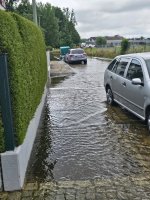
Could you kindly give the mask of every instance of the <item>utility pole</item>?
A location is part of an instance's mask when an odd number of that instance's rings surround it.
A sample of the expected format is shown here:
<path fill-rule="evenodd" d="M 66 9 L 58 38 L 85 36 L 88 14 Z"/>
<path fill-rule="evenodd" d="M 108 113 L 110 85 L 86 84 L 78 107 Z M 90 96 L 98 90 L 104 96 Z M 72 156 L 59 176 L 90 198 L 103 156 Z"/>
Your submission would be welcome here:
<path fill-rule="evenodd" d="M 37 20 L 37 15 L 36 4 L 36 0 L 32 0 L 32 4 L 33 14 L 33 22 L 37 25 L 38 25 Z"/>

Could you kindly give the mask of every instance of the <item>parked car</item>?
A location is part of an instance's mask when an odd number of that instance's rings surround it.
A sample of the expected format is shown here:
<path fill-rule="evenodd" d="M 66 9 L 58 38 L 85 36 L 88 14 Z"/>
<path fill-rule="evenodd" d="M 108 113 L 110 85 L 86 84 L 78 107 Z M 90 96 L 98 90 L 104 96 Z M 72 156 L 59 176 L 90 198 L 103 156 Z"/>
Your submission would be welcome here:
<path fill-rule="evenodd" d="M 83 49 L 79 48 L 75 48 L 77 49 L 70 49 L 66 55 L 65 54 L 64 61 L 70 64 L 73 63 L 77 63 L 77 62 L 79 63 L 84 62 L 82 63 L 87 64 L 87 56 Z"/>
<path fill-rule="evenodd" d="M 146 53 L 141 53 L 124 55 L 118 56 L 110 63 L 105 71 L 104 78 L 104 84 L 106 92 L 107 100 L 108 104 L 112 105 L 115 102 L 119 104 L 143 120 L 145 120 L 148 126 L 149 132 L 150 130 L 150 52 Z"/>

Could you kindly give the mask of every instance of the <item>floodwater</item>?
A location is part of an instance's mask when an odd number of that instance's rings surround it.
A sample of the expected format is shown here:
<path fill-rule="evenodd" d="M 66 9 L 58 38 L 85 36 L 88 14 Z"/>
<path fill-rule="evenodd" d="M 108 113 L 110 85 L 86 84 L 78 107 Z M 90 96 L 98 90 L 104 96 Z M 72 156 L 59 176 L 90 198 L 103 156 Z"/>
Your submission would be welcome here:
<path fill-rule="evenodd" d="M 51 87 L 49 89 L 46 103 L 38 133 L 32 153 L 27 173 L 27 181 L 73 180 L 83 180 L 99 178 L 110 178 L 140 175 L 145 176 L 150 173 L 150 137 L 144 124 L 144 123 L 122 108 L 118 106 L 109 107 L 106 103 L 106 97 L 103 82 L 103 77 L 104 71 L 108 64 L 108 62 L 94 59 L 89 59 L 87 65 L 71 65 L 76 73 L 72 76 L 62 79 L 53 79 Z"/>

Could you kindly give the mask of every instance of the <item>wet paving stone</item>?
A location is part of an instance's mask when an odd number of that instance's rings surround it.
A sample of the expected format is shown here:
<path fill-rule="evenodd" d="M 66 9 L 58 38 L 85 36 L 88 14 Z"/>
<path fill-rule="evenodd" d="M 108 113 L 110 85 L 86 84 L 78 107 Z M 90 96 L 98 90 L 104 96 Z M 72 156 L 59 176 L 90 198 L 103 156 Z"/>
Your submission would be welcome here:
<path fill-rule="evenodd" d="M 40 188 L 34 189 L 32 192 L 30 189 L 25 191 L 15 192 L 2 194 L 0 199 L 5 199 L 9 200 L 12 199 L 22 200 L 27 199 L 52 200 L 64 200 L 78 200 L 76 199 L 83 200 L 81 199 L 88 200 L 96 200 L 96 199 L 100 200 L 111 199 L 115 200 L 126 199 L 124 200 L 131 199 L 146 199 L 146 200 L 150 199 L 150 194 L 149 190 L 150 186 L 150 182 L 148 178 L 148 180 L 144 177 L 136 177 L 131 179 L 130 177 L 125 177 L 127 178 L 119 179 L 121 178 L 117 179 L 100 180 L 100 179 L 94 182 L 88 180 L 86 185 L 86 181 L 75 181 L 74 184 L 69 186 L 69 181 L 65 182 L 61 181 L 62 182 L 56 182 L 57 187 L 54 187 L 54 182 L 42 183 L 41 184 Z M 92 186 L 92 187 L 88 185 L 90 181 Z M 105 185 L 106 182 L 106 187 Z M 65 184 L 65 189 L 64 187 Z"/>

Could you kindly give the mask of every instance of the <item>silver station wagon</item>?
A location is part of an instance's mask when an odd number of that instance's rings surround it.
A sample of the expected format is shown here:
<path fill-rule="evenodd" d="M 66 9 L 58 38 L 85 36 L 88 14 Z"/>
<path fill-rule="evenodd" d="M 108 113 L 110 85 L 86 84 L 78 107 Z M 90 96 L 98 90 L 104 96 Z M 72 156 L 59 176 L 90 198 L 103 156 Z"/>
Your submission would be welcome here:
<path fill-rule="evenodd" d="M 143 120 L 145 120 L 148 126 L 149 132 L 150 130 L 150 52 L 146 53 L 144 53 L 130 54 L 118 56 L 111 62 L 105 71 L 104 78 L 104 84 L 106 92 L 107 100 L 108 104 L 112 105 L 115 102 L 119 104 Z"/>

